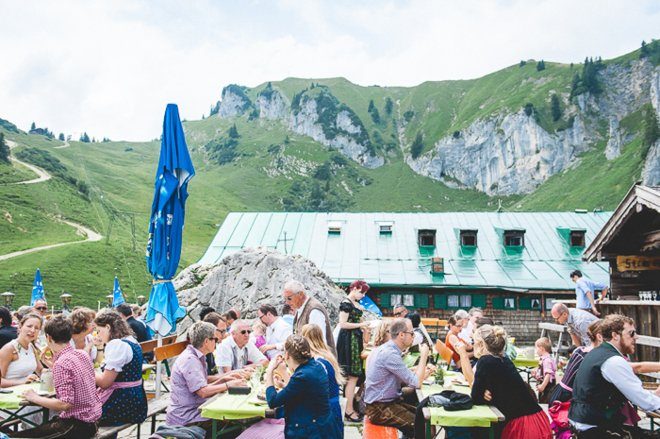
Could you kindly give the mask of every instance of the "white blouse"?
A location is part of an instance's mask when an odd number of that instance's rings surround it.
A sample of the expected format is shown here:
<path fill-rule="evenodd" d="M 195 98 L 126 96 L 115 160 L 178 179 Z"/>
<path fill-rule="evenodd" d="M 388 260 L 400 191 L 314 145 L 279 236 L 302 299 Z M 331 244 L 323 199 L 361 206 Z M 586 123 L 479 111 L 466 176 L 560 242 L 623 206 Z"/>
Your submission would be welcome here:
<path fill-rule="evenodd" d="M 122 339 L 115 339 L 111 340 L 106 344 L 104 362 L 105 360 L 105 369 L 113 370 L 117 372 L 122 372 L 122 368 L 127 364 L 131 362 L 133 357 L 133 352 L 130 346 L 121 340 L 125 340 L 138 344 L 135 338 L 131 336 L 127 336 Z"/>

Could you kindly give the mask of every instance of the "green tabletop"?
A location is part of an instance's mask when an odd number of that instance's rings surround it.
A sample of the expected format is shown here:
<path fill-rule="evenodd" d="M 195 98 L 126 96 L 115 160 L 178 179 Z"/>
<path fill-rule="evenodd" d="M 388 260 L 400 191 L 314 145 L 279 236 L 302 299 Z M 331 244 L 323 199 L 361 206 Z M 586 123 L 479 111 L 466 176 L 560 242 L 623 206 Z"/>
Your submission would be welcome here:
<path fill-rule="evenodd" d="M 517 367 L 537 367 L 539 364 L 539 359 L 522 357 L 518 356 L 520 357 L 515 357 L 517 358 L 513 360 L 513 364 Z"/>
<path fill-rule="evenodd" d="M 492 423 L 497 423 L 499 420 L 498 416 L 487 405 L 474 405 L 471 409 L 467 410 L 453 411 L 447 411 L 441 407 L 429 407 L 430 415 L 430 421 L 432 425 L 448 427 L 490 427 Z M 441 392 L 449 389 L 434 383 L 433 385 L 423 385 L 421 390 L 423 395 L 426 396 Z M 451 390 L 469 395 L 472 389 L 468 386 L 452 385 Z"/>
<path fill-rule="evenodd" d="M 13 393 L 0 393 L 0 409 L 13 410 L 20 408 L 20 403 L 25 400 L 21 397 L 25 390 L 32 389 L 40 393 L 40 383 L 29 383 L 31 384 L 26 384 L 14 386 L 6 388 L 6 390 L 11 390 Z"/>
<path fill-rule="evenodd" d="M 225 392 L 213 400 L 206 403 L 202 406 L 201 415 L 206 418 L 220 420 L 239 420 L 266 416 L 267 405 L 265 401 L 260 401 L 256 396 L 258 392 L 253 390 L 249 395 L 230 395 Z"/>

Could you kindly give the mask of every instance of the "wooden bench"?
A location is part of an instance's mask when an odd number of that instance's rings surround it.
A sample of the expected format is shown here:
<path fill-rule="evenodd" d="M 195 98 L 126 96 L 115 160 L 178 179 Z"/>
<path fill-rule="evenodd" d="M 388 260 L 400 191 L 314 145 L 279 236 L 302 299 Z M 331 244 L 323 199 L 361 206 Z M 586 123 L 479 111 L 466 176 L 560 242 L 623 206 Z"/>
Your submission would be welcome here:
<path fill-rule="evenodd" d="M 151 418 L 151 434 L 155 433 L 156 425 L 156 416 L 165 412 L 170 402 L 170 398 L 169 394 L 165 394 L 158 399 L 152 399 L 148 401 L 147 419 Z M 137 438 L 139 439 L 141 434 L 141 424 L 124 424 L 119 426 L 105 427 L 100 427 L 97 432 L 95 439 L 109 439 L 115 437 L 118 433 L 135 425 L 137 425 Z"/>
<path fill-rule="evenodd" d="M 448 321 L 443 319 L 435 318 L 421 318 L 422 325 L 426 328 L 430 335 L 434 333 L 436 339 L 440 338 L 440 331 L 445 329 L 448 325 Z"/>

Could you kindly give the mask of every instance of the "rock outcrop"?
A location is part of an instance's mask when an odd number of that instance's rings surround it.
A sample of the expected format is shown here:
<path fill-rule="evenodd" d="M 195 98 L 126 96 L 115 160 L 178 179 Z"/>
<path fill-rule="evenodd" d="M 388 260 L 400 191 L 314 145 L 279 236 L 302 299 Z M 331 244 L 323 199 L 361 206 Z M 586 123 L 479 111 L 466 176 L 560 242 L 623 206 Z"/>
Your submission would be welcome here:
<path fill-rule="evenodd" d="M 643 185 L 651 186 L 660 186 L 660 140 L 657 140 L 650 148 L 648 152 L 642 174 Z"/>
<path fill-rule="evenodd" d="M 325 304 L 333 326 L 337 323 L 338 307 L 345 294 L 333 281 L 312 262 L 300 256 L 286 255 L 264 248 L 242 250 L 223 259 L 219 264 L 212 266 L 192 265 L 181 272 L 174 282 L 181 305 L 187 307 L 189 315 L 194 319 L 198 317 L 200 309 L 204 306 L 211 306 L 217 310 L 223 311 L 233 307 L 239 310 L 246 319 L 255 318 L 257 307 L 261 304 L 270 303 L 280 310 L 283 302 L 282 289 L 287 280 L 296 279 L 304 284 L 309 295 L 318 299 Z M 191 317 L 186 317 L 178 329 L 181 333 L 192 323 Z"/>
<path fill-rule="evenodd" d="M 611 118 L 609 125 L 609 136 L 605 151 L 605 155 L 608 160 L 612 160 L 620 156 L 622 143 L 620 130 L 619 129 L 619 121 L 615 118 Z"/>
<path fill-rule="evenodd" d="M 226 87 L 222 91 L 221 100 L 218 105 L 217 113 L 220 118 L 230 118 L 240 116 L 253 106 L 251 101 L 245 92 L 244 87 L 232 84 Z"/>
<path fill-rule="evenodd" d="M 573 126 L 555 135 L 550 134 L 537 124 L 534 118 L 521 111 L 519 113 L 502 115 L 474 122 L 457 137 L 452 135 L 444 137 L 437 142 L 432 150 L 414 160 L 409 156 L 406 161 L 414 171 L 453 186 L 473 188 L 491 195 L 500 194 L 504 195 L 531 192 L 550 176 L 565 169 L 574 159 L 575 154 L 586 149 L 584 126 L 579 116 L 575 117 Z"/>

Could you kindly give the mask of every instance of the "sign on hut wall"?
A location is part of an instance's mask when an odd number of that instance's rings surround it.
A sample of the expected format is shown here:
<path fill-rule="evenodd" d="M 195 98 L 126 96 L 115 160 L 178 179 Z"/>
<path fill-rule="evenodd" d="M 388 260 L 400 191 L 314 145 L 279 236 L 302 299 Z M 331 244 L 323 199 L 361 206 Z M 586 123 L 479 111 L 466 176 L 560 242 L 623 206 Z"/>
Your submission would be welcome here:
<path fill-rule="evenodd" d="M 660 270 L 660 256 L 651 257 L 645 256 L 627 255 L 621 255 L 616 258 L 617 266 L 617 270 L 621 272 L 626 271 L 637 271 Z"/>

